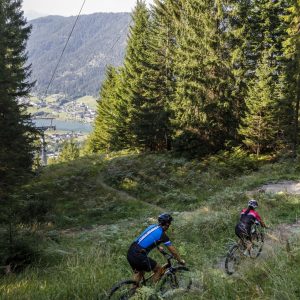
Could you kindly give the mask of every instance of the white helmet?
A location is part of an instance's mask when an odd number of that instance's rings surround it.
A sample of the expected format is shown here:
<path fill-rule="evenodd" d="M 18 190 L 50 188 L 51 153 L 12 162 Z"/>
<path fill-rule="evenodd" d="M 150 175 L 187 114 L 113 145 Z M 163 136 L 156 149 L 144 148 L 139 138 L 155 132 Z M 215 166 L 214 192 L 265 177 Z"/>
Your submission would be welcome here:
<path fill-rule="evenodd" d="M 258 206 L 258 202 L 254 199 L 252 199 L 248 201 L 248 206 L 255 208 L 259 207 Z"/>

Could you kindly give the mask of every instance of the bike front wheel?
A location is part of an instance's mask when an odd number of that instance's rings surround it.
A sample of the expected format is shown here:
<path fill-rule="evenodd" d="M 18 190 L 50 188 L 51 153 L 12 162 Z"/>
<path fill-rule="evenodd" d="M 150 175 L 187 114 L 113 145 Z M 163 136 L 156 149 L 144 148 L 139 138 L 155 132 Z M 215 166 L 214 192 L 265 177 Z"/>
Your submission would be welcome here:
<path fill-rule="evenodd" d="M 236 244 L 232 246 L 228 252 L 228 253 L 225 260 L 225 269 L 227 274 L 231 275 L 235 272 L 237 271 L 238 266 L 240 263 L 242 259 L 242 254 L 240 250 L 240 246 L 237 244 Z"/>
<path fill-rule="evenodd" d="M 137 282 L 133 280 L 127 280 L 120 282 L 114 286 L 113 287 L 110 292 L 108 296 L 108 299 L 113 300 L 126 300 L 133 296 L 136 291 L 137 287 Z"/>
<path fill-rule="evenodd" d="M 174 293 L 176 291 L 174 290 L 181 291 L 186 291 L 190 289 L 192 284 L 192 279 L 191 281 L 190 273 L 188 268 L 183 266 L 179 266 L 177 267 L 171 269 L 173 270 L 167 270 L 165 274 L 163 276 L 160 281 L 161 282 L 159 288 L 160 293 L 165 297 Z"/>

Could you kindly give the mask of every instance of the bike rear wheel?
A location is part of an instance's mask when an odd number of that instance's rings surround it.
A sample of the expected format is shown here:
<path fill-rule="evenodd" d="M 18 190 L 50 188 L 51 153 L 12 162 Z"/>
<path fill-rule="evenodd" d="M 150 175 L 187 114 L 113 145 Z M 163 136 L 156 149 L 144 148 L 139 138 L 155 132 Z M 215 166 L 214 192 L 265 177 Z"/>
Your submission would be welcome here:
<path fill-rule="evenodd" d="M 231 275 L 235 272 L 237 271 L 238 266 L 240 263 L 242 259 L 242 254 L 240 249 L 240 245 L 236 244 L 232 246 L 228 252 L 228 253 L 225 260 L 225 269 L 227 274 Z"/>
<path fill-rule="evenodd" d="M 191 288 L 192 282 L 189 272 L 188 268 L 183 266 L 180 266 L 176 267 L 171 269 L 173 270 L 167 270 L 165 274 L 163 276 L 160 281 L 161 282 L 159 288 L 160 293 L 164 296 L 167 296 L 168 293 L 173 290 L 187 291 Z"/>
<path fill-rule="evenodd" d="M 137 287 L 137 282 L 133 280 L 127 280 L 120 282 L 114 286 L 113 287 L 110 292 L 108 298 L 108 299 L 113 300 L 126 300 L 133 296 L 136 291 Z"/>

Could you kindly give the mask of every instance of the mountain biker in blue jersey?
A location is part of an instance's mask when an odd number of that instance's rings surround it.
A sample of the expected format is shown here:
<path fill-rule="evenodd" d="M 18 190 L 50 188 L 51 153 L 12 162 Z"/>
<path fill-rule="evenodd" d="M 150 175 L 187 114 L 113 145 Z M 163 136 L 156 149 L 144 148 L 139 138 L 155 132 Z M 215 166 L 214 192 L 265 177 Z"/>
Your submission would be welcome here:
<path fill-rule="evenodd" d="M 163 273 L 162 267 L 154 260 L 148 256 L 149 252 L 156 247 L 158 250 L 162 250 L 164 248 L 158 247 L 162 242 L 172 254 L 177 261 L 181 264 L 185 264 L 185 260 L 181 259 L 179 254 L 176 249 L 172 244 L 169 238 L 165 233 L 168 229 L 173 219 L 170 214 L 165 213 L 158 216 L 158 224 L 151 225 L 144 230 L 134 241 L 129 248 L 127 255 L 128 261 L 132 268 L 134 272 L 134 279 L 137 283 L 141 281 L 145 272 L 154 271 L 153 281 L 156 282 L 158 281 Z"/>

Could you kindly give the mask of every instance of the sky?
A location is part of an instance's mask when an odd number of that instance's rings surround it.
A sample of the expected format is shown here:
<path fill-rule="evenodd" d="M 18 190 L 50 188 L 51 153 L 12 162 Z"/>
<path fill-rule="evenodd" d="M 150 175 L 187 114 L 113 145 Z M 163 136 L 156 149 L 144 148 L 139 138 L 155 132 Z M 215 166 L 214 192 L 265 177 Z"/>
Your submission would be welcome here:
<path fill-rule="evenodd" d="M 23 0 L 23 9 L 25 12 L 25 14 L 29 12 L 34 12 L 41 15 L 59 15 L 66 16 L 77 15 L 82 5 L 84 0 Z M 131 12 L 135 5 L 136 0 L 86 0 L 85 5 L 82 11 L 82 14 L 90 14 L 96 12 Z M 153 3 L 153 0 L 146 0 L 147 3 Z"/>

